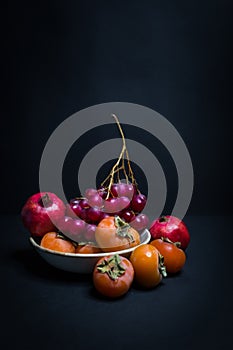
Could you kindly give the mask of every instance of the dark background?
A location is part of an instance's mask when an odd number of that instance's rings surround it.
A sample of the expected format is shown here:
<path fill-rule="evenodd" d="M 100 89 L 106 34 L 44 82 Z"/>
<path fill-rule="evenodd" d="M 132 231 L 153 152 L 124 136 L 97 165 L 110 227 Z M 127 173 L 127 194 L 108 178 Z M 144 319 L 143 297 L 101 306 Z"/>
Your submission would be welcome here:
<path fill-rule="evenodd" d="M 3 67 L 6 96 L 2 104 L 0 148 L 1 156 L 1 199 L 0 204 L 2 238 L 0 271 L 1 279 L 1 316 L 3 323 L 1 343 L 8 349 L 22 346 L 37 349 L 88 349 L 106 347 L 127 349 L 131 348 L 188 350 L 229 348 L 232 343 L 232 225 L 231 221 L 232 173 L 232 55 L 233 29 L 232 16 L 233 4 L 232 0 L 192 1 L 133 1 L 13 1 L 6 3 L 4 15 L 4 37 L 6 44 L 6 63 Z M 174 125 L 187 145 L 194 166 L 195 184 L 193 198 L 185 221 L 190 230 L 191 242 L 187 252 L 187 261 L 182 273 L 166 280 L 155 290 L 143 291 L 133 286 L 126 297 L 112 302 L 99 297 L 94 290 L 89 276 L 72 275 L 55 269 L 44 262 L 29 245 L 28 234 L 23 227 L 19 214 L 22 206 L 28 197 L 39 190 L 38 177 L 40 158 L 46 141 L 57 126 L 72 114 L 91 105 L 112 101 L 124 101 L 144 105 L 162 114 Z M 168 212 L 172 208 L 177 188 L 177 181 L 173 162 L 160 143 L 142 131 L 123 125 L 127 136 L 146 144 L 162 164 L 168 183 L 169 192 L 166 207 Z M 69 196 L 73 195 L 73 183 L 76 179 L 77 161 L 80 157 L 76 143 L 67 156 L 64 172 L 64 184 Z M 118 135 L 116 128 L 107 127 L 90 131 L 89 137 L 80 141 L 88 149 L 106 138 Z"/>
<path fill-rule="evenodd" d="M 114 101 L 124 101 L 144 105 L 157 111 L 167 118 L 176 128 L 186 143 L 192 159 L 195 175 L 195 188 L 188 214 L 231 214 L 232 178 L 231 166 L 232 130 L 232 49 L 233 31 L 232 16 L 233 4 L 231 0 L 215 0 L 211 1 L 83 1 L 34 1 L 8 2 L 5 20 L 6 24 L 5 29 L 7 39 L 6 86 L 7 95 L 2 105 L 1 146 L 1 192 L 4 199 L 0 203 L 1 213 L 18 213 L 28 196 L 39 191 L 38 182 L 38 173 L 40 158 L 46 142 L 56 127 L 70 115 L 88 106 L 100 103 Z M 170 193 L 175 193 L 177 184 L 172 174 L 175 174 L 168 155 L 164 155 L 161 145 L 155 142 L 151 149 L 163 165 L 165 173 L 170 182 Z M 92 144 L 117 132 L 114 128 L 106 137 L 104 130 L 92 134 Z M 70 164 L 64 172 L 73 180 L 74 170 Z M 141 136 L 131 130 L 134 140 Z M 72 189 L 67 187 L 68 195 L 72 195 Z M 167 208 L 172 207 L 173 195 Z"/>

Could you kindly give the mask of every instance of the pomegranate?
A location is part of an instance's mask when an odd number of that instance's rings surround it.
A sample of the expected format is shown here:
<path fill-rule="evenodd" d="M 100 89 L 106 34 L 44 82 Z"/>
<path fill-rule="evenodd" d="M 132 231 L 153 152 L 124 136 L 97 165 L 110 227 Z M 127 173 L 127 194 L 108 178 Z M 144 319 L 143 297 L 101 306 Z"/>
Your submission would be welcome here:
<path fill-rule="evenodd" d="M 50 232 L 56 230 L 55 222 L 65 215 L 66 208 L 62 200 L 53 193 L 49 192 L 41 192 L 33 195 L 29 197 L 22 209 L 21 214 L 22 219 L 24 226 L 28 229 L 32 236 L 37 237 L 43 237 L 45 233 Z"/>
<path fill-rule="evenodd" d="M 190 235 L 186 226 L 183 221 L 182 221 L 176 217 L 167 215 L 166 216 L 162 216 L 153 221 L 149 229 L 151 234 L 152 239 L 157 239 L 162 237 L 170 239 L 173 242 L 180 242 L 181 246 L 182 249 L 185 250 L 189 244 L 190 240 Z"/>

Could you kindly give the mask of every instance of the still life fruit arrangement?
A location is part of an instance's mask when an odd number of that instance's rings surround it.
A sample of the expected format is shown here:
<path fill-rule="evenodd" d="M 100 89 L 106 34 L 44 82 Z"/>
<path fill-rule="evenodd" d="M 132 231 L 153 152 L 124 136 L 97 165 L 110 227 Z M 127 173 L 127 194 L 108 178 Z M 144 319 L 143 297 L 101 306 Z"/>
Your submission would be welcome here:
<path fill-rule="evenodd" d="M 140 192 L 131 165 L 124 135 L 120 124 L 116 116 L 114 116 L 122 138 L 123 145 L 119 157 L 107 176 L 98 189 L 90 188 L 86 189 L 83 197 L 72 198 L 66 205 L 55 193 L 47 192 L 37 193 L 28 198 L 21 211 L 21 215 L 24 226 L 29 231 L 30 235 L 41 248 L 64 256 L 91 257 L 96 256 L 97 260 L 93 266 L 91 273 L 94 286 L 99 293 L 110 298 L 116 298 L 126 294 L 132 285 L 133 281 L 145 289 L 155 288 L 168 275 L 174 275 L 182 269 L 186 261 L 185 251 L 190 241 L 190 235 L 184 222 L 173 216 L 168 215 L 155 218 L 150 222 L 148 216 L 142 212 L 147 203 L 147 197 Z M 142 233 L 147 229 L 149 239 L 145 242 L 141 241 Z"/>

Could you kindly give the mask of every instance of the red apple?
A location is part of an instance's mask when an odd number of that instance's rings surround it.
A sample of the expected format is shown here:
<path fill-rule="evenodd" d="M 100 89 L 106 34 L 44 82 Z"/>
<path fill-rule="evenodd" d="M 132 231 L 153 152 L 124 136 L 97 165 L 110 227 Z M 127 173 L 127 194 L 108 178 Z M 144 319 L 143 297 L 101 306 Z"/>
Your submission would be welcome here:
<path fill-rule="evenodd" d="M 187 247 L 190 241 L 190 235 L 186 226 L 183 221 L 182 221 L 176 217 L 167 215 L 166 216 L 162 216 L 153 221 L 149 229 L 151 234 L 152 239 L 156 239 L 162 237 L 170 239 L 173 242 L 180 242 L 181 246 L 181 247 L 184 251 Z"/>
<path fill-rule="evenodd" d="M 22 209 L 21 214 L 22 219 L 24 226 L 28 229 L 32 236 L 37 237 L 43 237 L 45 233 L 50 232 L 56 230 L 55 222 L 65 215 L 65 210 L 66 208 L 62 200 L 52 193 L 48 192 L 41 192 L 31 196 L 26 202 Z"/>

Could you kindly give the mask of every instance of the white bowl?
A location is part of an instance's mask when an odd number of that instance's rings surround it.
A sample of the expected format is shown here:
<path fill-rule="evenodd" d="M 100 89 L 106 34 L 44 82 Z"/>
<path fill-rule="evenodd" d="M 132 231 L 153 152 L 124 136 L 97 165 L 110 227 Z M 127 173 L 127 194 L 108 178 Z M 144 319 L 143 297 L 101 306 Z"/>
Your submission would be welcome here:
<path fill-rule="evenodd" d="M 88 254 L 70 253 L 64 253 L 55 251 L 42 247 L 38 244 L 35 241 L 31 236 L 30 238 L 30 242 L 35 249 L 41 256 L 43 259 L 51 265 L 59 269 L 66 271 L 78 273 L 92 273 L 95 265 L 100 258 L 104 256 L 118 254 L 129 258 L 131 252 L 138 246 L 127 249 L 119 251 Z M 150 241 L 151 237 L 149 230 L 145 229 L 140 235 L 140 245 L 148 243 Z"/>

